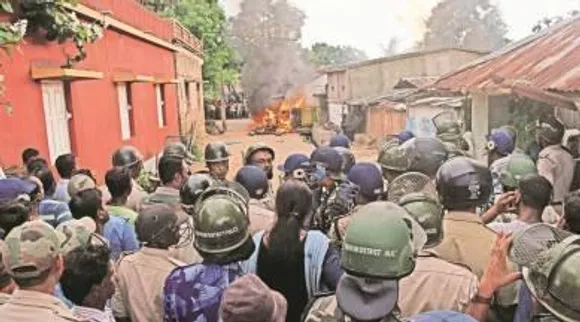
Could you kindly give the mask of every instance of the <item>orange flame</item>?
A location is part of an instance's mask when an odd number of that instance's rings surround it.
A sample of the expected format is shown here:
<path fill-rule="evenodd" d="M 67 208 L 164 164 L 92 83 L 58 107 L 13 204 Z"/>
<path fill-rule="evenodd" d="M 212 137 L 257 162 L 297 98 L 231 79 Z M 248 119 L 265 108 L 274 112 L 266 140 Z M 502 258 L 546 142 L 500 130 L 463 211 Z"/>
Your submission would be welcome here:
<path fill-rule="evenodd" d="M 271 105 L 252 115 L 253 122 L 250 127 L 250 132 L 256 134 L 272 134 L 281 135 L 286 133 L 290 133 L 294 131 L 292 124 L 292 111 L 296 109 L 302 109 L 306 107 L 306 97 L 301 94 L 286 98 L 281 101 L 276 102 Z"/>

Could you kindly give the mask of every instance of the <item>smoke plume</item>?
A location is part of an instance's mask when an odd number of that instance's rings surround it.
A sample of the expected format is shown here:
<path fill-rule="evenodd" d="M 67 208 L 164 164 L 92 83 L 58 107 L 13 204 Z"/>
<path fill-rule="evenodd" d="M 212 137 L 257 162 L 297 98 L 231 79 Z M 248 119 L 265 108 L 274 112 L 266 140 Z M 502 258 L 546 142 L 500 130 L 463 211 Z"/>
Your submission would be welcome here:
<path fill-rule="evenodd" d="M 300 45 L 301 31 L 305 21 L 304 13 L 284 0 L 244 0 L 241 4 L 239 14 L 232 19 L 232 41 L 242 58 L 243 64 L 241 76 L 241 83 L 248 98 L 249 108 L 253 111 L 258 111 L 271 105 L 274 98 L 286 95 L 289 91 L 298 86 L 306 83 L 312 78 L 314 71 L 307 61 L 306 57 Z"/>

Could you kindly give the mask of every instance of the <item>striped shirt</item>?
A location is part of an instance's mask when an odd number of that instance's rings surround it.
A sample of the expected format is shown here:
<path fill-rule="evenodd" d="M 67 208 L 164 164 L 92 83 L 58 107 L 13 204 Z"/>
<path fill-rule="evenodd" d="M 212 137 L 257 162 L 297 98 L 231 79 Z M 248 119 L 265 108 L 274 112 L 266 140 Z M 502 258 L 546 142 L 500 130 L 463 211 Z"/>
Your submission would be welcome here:
<path fill-rule="evenodd" d="M 74 306 L 72 309 L 74 315 L 84 321 L 89 322 L 116 322 L 110 309 L 105 309 L 104 311 L 92 308 L 80 306 Z"/>

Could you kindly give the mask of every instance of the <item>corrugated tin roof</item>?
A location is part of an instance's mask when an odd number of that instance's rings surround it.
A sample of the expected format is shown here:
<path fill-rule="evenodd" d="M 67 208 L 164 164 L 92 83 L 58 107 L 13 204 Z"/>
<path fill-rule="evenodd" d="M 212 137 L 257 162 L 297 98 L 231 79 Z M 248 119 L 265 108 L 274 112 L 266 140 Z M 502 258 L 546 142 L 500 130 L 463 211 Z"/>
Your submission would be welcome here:
<path fill-rule="evenodd" d="M 339 72 L 344 71 L 348 69 L 351 69 L 380 63 L 415 57 L 449 51 L 458 51 L 478 54 L 482 55 L 488 53 L 476 50 L 467 49 L 461 48 L 443 48 L 427 50 L 417 51 L 408 52 L 395 55 L 378 58 L 359 62 L 333 66 L 328 66 L 321 69 L 326 73 Z"/>
<path fill-rule="evenodd" d="M 347 105 L 354 106 L 366 106 L 375 105 L 380 103 L 384 101 L 397 102 L 403 102 L 408 97 L 418 92 L 418 89 L 408 88 L 398 89 L 391 90 L 388 94 L 379 96 L 365 98 L 355 99 L 346 102 Z"/>
<path fill-rule="evenodd" d="M 458 91 L 497 88 L 502 86 L 495 83 L 494 79 L 500 78 L 508 80 L 524 81 L 530 86 L 544 90 L 569 91 L 580 91 L 580 15 L 553 26 L 539 33 L 507 46 L 500 50 L 473 62 L 458 70 L 442 76 L 434 85 L 435 88 Z"/>
<path fill-rule="evenodd" d="M 404 77 L 400 79 L 398 83 L 394 86 L 394 89 L 411 88 L 423 88 L 431 86 L 436 80 L 437 82 L 438 77 L 434 76 L 418 76 L 416 77 Z"/>

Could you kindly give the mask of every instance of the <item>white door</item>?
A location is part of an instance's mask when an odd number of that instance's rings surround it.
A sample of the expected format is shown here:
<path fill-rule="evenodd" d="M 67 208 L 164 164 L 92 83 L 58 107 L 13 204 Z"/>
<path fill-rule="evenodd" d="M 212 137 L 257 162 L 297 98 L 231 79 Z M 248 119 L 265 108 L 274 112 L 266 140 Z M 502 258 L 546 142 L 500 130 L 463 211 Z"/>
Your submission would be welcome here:
<path fill-rule="evenodd" d="M 342 122 L 343 112 L 343 105 L 339 104 L 329 104 L 329 121 L 335 124 L 336 125 L 341 126 Z"/>
<path fill-rule="evenodd" d="M 68 112 L 66 106 L 64 85 L 62 81 L 43 81 L 41 85 L 43 97 L 44 111 L 49 149 L 51 164 L 54 164 L 54 162 L 59 155 L 70 153 L 71 151 L 70 135 L 68 121 L 71 116 Z"/>
<path fill-rule="evenodd" d="M 127 89 L 128 84 L 124 83 L 118 83 L 117 87 L 119 106 L 120 119 L 122 140 L 128 140 L 131 135 L 131 129 L 129 112 L 132 107 L 128 104 Z"/>

